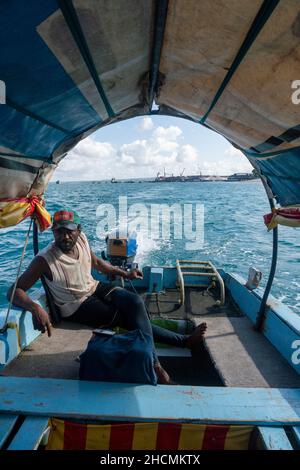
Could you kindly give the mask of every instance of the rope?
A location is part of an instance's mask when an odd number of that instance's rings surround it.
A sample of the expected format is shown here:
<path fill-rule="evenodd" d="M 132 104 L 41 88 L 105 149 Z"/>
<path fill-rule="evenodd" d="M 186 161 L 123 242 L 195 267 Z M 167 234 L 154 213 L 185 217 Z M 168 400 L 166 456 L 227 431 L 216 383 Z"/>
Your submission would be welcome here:
<path fill-rule="evenodd" d="M 32 226 L 33 218 L 31 218 L 30 224 L 27 233 L 19 265 L 16 278 L 10 298 L 10 300 L 5 320 L 3 327 L 0 329 L 0 333 L 4 333 L 7 331 L 8 325 L 8 320 L 10 312 L 12 306 L 15 293 L 19 277 L 22 264 L 24 259 L 27 246 L 29 238 L 30 232 Z"/>

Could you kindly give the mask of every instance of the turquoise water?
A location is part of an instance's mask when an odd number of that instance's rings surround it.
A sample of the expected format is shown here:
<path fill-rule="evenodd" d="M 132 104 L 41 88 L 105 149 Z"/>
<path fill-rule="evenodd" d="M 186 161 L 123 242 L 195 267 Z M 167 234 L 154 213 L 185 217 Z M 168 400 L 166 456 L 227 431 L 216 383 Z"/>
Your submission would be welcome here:
<path fill-rule="evenodd" d="M 263 272 L 262 286 L 264 286 L 269 273 L 272 249 L 272 234 L 267 232 L 262 216 L 269 211 L 269 205 L 261 182 L 242 182 L 184 183 L 156 183 L 144 182 L 140 183 L 72 182 L 49 185 L 46 196 L 48 210 L 52 212 L 62 207 L 74 208 L 81 217 L 83 229 L 89 238 L 92 249 L 99 255 L 106 243 L 97 236 L 97 225 L 101 219 L 96 212 L 98 206 L 102 204 L 112 204 L 118 212 L 119 196 L 128 196 L 128 206 L 137 203 L 145 205 L 145 210 L 150 211 L 150 204 L 180 204 L 179 209 L 185 204 L 204 204 L 204 244 L 201 249 L 186 251 L 186 239 L 176 239 L 172 236 L 168 239 L 150 239 L 145 231 L 139 232 L 138 237 L 139 246 L 137 260 L 141 267 L 148 264 L 159 265 L 173 265 L 176 259 L 211 260 L 218 267 L 222 267 L 227 271 L 235 272 L 247 277 L 249 267 L 254 266 Z M 299 229 L 279 227 L 279 251 L 277 272 L 271 293 L 289 306 L 296 312 L 300 314 L 300 279 L 299 275 L 300 253 Z M 14 280 L 29 221 L 25 221 L 17 226 L 0 231 L 0 307 L 6 305 L 5 294 L 8 287 Z M 44 246 L 52 240 L 52 234 L 49 230 L 40 236 L 40 247 Z M 32 244 L 30 241 L 24 263 L 24 268 L 28 265 L 32 256 Z M 146 213 L 141 220 L 145 223 Z"/>

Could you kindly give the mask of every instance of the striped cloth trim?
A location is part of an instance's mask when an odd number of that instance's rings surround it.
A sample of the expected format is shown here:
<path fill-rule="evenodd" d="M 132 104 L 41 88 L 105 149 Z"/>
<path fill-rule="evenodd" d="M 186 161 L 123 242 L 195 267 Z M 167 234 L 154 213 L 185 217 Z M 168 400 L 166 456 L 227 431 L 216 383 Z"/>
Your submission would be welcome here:
<path fill-rule="evenodd" d="M 40 231 L 45 231 L 51 224 L 51 216 L 47 211 L 44 206 L 44 202 L 41 197 L 34 195 L 29 197 L 13 198 L 0 199 L 0 228 L 4 228 L 18 224 L 26 218 L 35 215 L 37 223 L 39 227 Z"/>
<path fill-rule="evenodd" d="M 76 423 L 57 419 L 50 419 L 51 430 L 46 450 L 170 450 L 248 450 L 252 444 L 253 426 L 192 424 L 184 423 L 142 423 L 108 424 L 101 425 Z"/>

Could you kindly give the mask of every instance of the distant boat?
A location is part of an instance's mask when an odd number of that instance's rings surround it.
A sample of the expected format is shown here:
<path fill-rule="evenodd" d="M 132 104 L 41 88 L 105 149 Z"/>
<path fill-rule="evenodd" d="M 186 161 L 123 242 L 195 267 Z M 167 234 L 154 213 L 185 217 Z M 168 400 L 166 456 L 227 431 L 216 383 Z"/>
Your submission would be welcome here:
<path fill-rule="evenodd" d="M 58 180 L 57 179 L 56 184 L 60 184 L 60 181 Z"/>
<path fill-rule="evenodd" d="M 111 181 L 111 183 L 117 183 L 116 179 L 114 178 L 112 178 Z"/>

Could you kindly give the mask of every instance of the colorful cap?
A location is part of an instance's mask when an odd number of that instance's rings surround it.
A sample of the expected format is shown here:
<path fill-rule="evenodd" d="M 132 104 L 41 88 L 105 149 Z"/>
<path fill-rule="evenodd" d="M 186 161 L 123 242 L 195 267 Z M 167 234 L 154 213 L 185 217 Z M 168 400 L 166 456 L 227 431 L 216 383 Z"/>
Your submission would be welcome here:
<path fill-rule="evenodd" d="M 77 229 L 79 224 L 80 224 L 80 219 L 78 215 L 75 211 L 67 209 L 64 209 L 57 211 L 54 213 L 53 220 L 53 228 L 65 227 L 66 228 L 70 230 L 75 230 Z"/>

